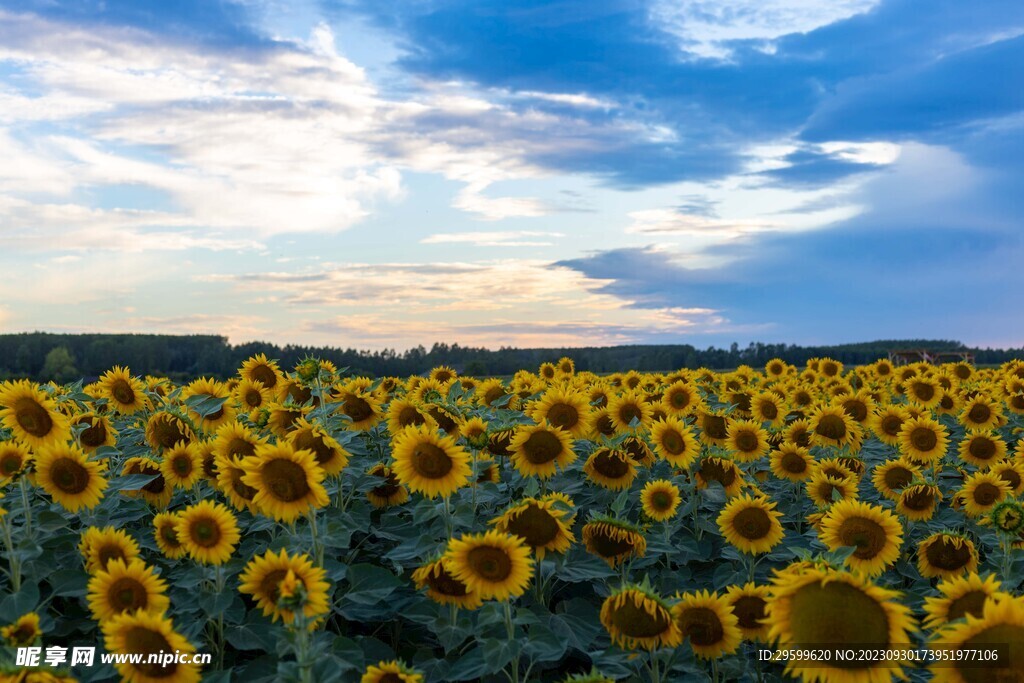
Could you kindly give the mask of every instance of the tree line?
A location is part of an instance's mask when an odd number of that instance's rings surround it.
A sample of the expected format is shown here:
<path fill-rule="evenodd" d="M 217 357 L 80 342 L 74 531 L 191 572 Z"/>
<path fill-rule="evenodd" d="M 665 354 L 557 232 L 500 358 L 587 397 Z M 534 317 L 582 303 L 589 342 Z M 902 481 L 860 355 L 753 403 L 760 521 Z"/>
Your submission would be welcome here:
<path fill-rule="evenodd" d="M 0 378 L 28 377 L 40 381 L 66 382 L 83 377 L 90 381 L 115 365 L 128 366 L 134 374 L 167 376 L 179 382 L 204 375 L 224 379 L 234 374 L 243 361 L 259 352 L 279 361 L 283 368 L 291 368 L 305 357 L 314 356 L 328 360 L 358 376 L 405 376 L 424 373 L 439 365 L 448 365 L 468 375 L 510 375 L 522 368 L 535 369 L 543 362 L 553 362 L 565 355 L 574 359 L 577 369 L 603 373 L 629 370 L 658 371 L 704 367 L 724 370 L 745 364 L 759 368 L 775 357 L 802 366 L 809 358 L 827 356 L 851 365 L 869 363 L 886 356 L 890 349 L 911 348 L 973 352 L 977 364 L 998 364 L 1008 360 L 1024 358 L 1024 349 L 970 349 L 956 340 L 888 340 L 824 346 L 752 343 L 743 348 L 736 343 L 727 348 L 708 347 L 702 350 L 690 344 L 528 349 L 504 347 L 495 350 L 435 342 L 430 349 L 420 346 L 400 352 L 394 349 L 366 350 L 254 342 L 232 345 L 225 336 L 207 335 L 95 334 L 57 334 L 37 332 L 0 335 Z"/>

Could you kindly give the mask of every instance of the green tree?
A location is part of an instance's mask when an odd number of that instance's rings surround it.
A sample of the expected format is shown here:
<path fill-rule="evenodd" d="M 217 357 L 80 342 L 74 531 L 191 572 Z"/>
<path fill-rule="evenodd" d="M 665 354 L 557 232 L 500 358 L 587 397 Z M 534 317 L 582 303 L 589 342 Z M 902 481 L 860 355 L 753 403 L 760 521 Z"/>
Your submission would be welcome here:
<path fill-rule="evenodd" d="M 76 380 L 79 373 L 75 366 L 73 357 L 66 347 L 60 346 L 52 349 L 47 353 L 41 374 L 44 381 L 51 380 L 61 384 Z"/>

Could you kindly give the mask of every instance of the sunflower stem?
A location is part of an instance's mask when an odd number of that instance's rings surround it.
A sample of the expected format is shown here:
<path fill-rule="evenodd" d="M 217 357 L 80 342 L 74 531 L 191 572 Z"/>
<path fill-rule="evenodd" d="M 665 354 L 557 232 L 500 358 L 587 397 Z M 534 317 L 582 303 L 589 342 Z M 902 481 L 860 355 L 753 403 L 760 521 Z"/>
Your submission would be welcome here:
<path fill-rule="evenodd" d="M 23 476 L 19 478 L 19 483 L 21 491 L 21 496 L 24 510 L 25 522 L 25 536 L 32 539 L 32 517 L 31 506 L 29 501 L 26 477 Z"/>
<path fill-rule="evenodd" d="M 504 613 L 507 636 L 509 644 L 515 643 L 514 625 L 512 617 L 512 613 L 510 600 L 504 601 Z M 519 654 L 517 650 L 511 663 L 511 678 L 513 683 L 519 683 Z"/>
<path fill-rule="evenodd" d="M 12 583 L 13 593 L 19 592 L 21 585 L 21 564 L 14 547 L 11 533 L 6 514 L 0 517 L 0 526 L 2 526 L 4 541 L 8 552 L 10 569 L 10 575 Z"/>
<path fill-rule="evenodd" d="M 324 557 L 324 549 L 319 537 L 317 521 L 317 511 L 315 507 L 311 505 L 309 515 L 313 553 L 319 567 L 323 567 Z"/>
<path fill-rule="evenodd" d="M 719 678 L 718 663 L 717 659 L 712 659 L 711 661 L 712 679 L 712 683 L 719 683 Z"/>
<path fill-rule="evenodd" d="M 649 654 L 650 673 L 651 681 L 653 683 L 660 683 L 661 679 L 658 664 L 658 650 L 651 650 Z"/>
<path fill-rule="evenodd" d="M 446 495 L 443 498 L 445 516 L 446 533 L 448 538 L 451 539 L 453 535 L 454 527 L 454 522 L 450 502 L 450 496 Z"/>
<path fill-rule="evenodd" d="M 224 627 L 224 620 L 223 613 L 220 613 L 215 622 L 215 648 L 217 655 L 218 669 L 223 671 L 224 665 L 225 648 Z M 222 564 L 218 564 L 214 566 L 214 588 L 216 596 L 223 593 L 226 581 Z"/>

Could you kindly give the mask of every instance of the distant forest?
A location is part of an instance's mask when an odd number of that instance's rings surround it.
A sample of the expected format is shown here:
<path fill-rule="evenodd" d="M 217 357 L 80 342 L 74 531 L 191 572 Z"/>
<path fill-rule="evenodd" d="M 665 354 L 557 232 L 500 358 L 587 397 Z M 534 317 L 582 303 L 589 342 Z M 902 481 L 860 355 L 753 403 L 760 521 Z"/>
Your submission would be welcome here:
<path fill-rule="evenodd" d="M 578 369 L 602 373 L 628 370 L 659 371 L 703 367 L 726 370 L 744 364 L 759 368 L 774 357 L 802 366 L 808 358 L 827 356 L 849 365 L 873 362 L 895 348 L 924 348 L 932 350 L 972 350 L 977 364 L 998 364 L 1014 358 L 1024 358 L 1024 349 L 970 349 L 959 342 L 946 340 L 886 340 L 828 346 L 807 346 L 753 343 L 741 348 L 736 342 L 726 349 L 710 347 L 703 350 L 689 344 L 562 348 L 502 348 L 494 350 L 436 343 L 429 350 L 421 346 L 401 352 L 389 349 L 375 351 L 292 345 L 282 346 L 258 341 L 232 346 L 225 337 L 210 335 L 179 336 L 134 334 L 55 334 L 38 332 L 0 335 L 0 378 L 27 377 L 42 381 L 69 381 L 82 377 L 90 381 L 115 365 L 127 365 L 135 375 L 163 375 L 179 381 L 201 376 L 225 378 L 234 374 L 245 359 L 262 352 L 289 370 L 306 355 L 327 359 L 359 376 L 405 376 L 424 373 L 438 365 L 449 365 L 465 375 L 510 375 L 521 368 L 536 369 L 541 363 L 567 356 L 573 358 Z"/>

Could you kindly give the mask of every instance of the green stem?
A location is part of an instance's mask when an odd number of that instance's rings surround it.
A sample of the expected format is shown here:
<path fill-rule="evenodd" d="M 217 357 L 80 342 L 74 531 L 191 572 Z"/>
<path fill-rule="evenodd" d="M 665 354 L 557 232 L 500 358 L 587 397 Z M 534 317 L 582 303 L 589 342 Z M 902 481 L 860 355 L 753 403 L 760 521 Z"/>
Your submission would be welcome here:
<path fill-rule="evenodd" d="M 224 630 L 224 620 L 223 613 L 220 613 L 215 622 L 215 646 L 217 654 L 218 664 L 218 670 L 223 670 L 224 666 L 225 645 Z M 224 591 L 226 580 L 224 573 L 223 565 L 218 565 L 215 565 L 215 595 L 220 595 Z"/>
<path fill-rule="evenodd" d="M 661 679 L 658 665 L 657 650 L 652 650 L 649 654 L 649 660 L 651 672 L 651 683 L 660 683 Z"/>
<path fill-rule="evenodd" d="M 450 502 L 450 496 L 443 496 L 444 513 L 447 536 L 450 540 L 453 536 L 454 528 L 454 522 Z"/>
<path fill-rule="evenodd" d="M 319 537 L 317 521 L 317 511 L 311 504 L 309 515 L 312 543 L 312 547 L 317 566 L 323 567 L 324 555 L 324 549 Z"/>
<path fill-rule="evenodd" d="M 28 538 L 32 539 L 32 517 L 31 506 L 29 501 L 26 477 L 23 476 L 19 478 L 20 487 L 25 519 L 25 533 Z"/>
<path fill-rule="evenodd" d="M 10 573 L 14 593 L 20 592 L 21 583 L 21 563 L 16 553 L 6 515 L 0 516 L 0 525 L 2 528 L 4 540 L 9 555 Z"/>
<path fill-rule="evenodd" d="M 512 617 L 511 604 L 509 600 L 504 601 L 504 613 L 508 642 L 511 644 L 515 643 L 514 625 Z M 512 683 L 519 683 L 519 655 L 517 650 L 511 665 Z"/>
<path fill-rule="evenodd" d="M 719 678 L 718 663 L 717 659 L 711 659 L 712 679 L 712 683 L 719 683 Z"/>

